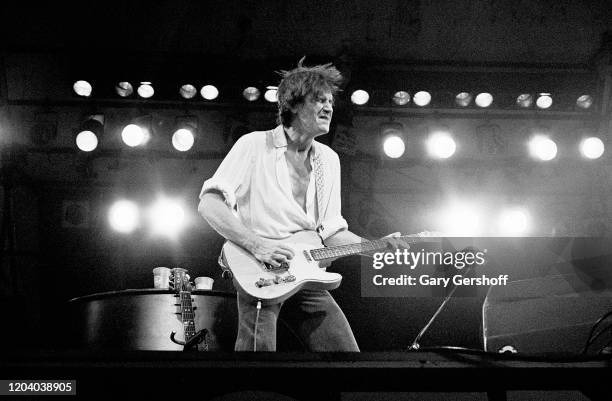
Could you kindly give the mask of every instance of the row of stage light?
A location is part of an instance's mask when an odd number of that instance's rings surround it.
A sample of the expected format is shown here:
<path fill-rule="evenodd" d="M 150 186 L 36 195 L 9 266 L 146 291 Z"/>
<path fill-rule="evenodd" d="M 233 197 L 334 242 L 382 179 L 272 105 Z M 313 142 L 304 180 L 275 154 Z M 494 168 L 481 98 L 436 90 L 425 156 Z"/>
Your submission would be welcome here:
<path fill-rule="evenodd" d="M 125 199 L 117 201 L 108 209 L 108 222 L 111 228 L 120 233 L 128 234 L 145 227 L 149 228 L 152 235 L 157 236 L 163 236 L 171 238 L 175 238 L 187 224 L 187 214 L 181 201 L 168 198 L 162 197 L 146 208 L 140 207 L 136 202 Z"/>
<path fill-rule="evenodd" d="M 80 150 L 86 152 L 91 152 L 97 149 L 101 138 L 104 134 L 104 115 L 90 115 L 80 126 L 75 137 L 75 143 Z M 136 118 L 122 128 L 121 135 L 121 139 L 126 146 L 133 148 L 143 147 L 150 141 L 152 134 L 151 129 L 152 125 L 151 122 L 152 116 L 147 115 Z M 194 116 L 185 116 L 183 117 L 178 117 L 171 139 L 172 146 L 179 152 L 187 152 L 194 146 L 198 128 L 198 119 Z"/>
<path fill-rule="evenodd" d="M 144 81 L 139 83 L 134 91 L 134 87 L 130 82 L 122 81 L 115 84 L 115 93 L 122 98 L 127 98 L 136 96 L 142 99 L 148 99 L 153 98 L 155 91 L 153 83 Z M 199 94 L 201 98 L 208 101 L 212 101 L 218 98 L 220 94 L 219 89 L 214 85 L 208 84 L 203 86 L 198 90 L 193 84 L 182 84 L 177 91 L 181 98 L 188 100 L 193 99 L 197 99 Z M 94 92 L 92 84 L 84 80 L 78 80 L 73 85 L 73 89 L 75 94 L 81 97 L 87 98 L 92 96 Z M 245 100 L 252 102 L 258 100 L 261 96 L 261 92 L 258 88 L 250 86 L 241 91 Z M 277 102 L 277 88 L 274 86 L 268 86 L 264 92 L 264 99 L 271 103 Z"/>
<path fill-rule="evenodd" d="M 525 207 L 518 206 L 505 208 L 491 216 L 482 212 L 476 203 L 472 204 L 465 202 L 454 202 L 436 214 L 440 221 L 431 221 L 431 226 L 446 236 L 481 236 L 485 235 L 500 236 L 525 236 L 530 234 L 532 226 L 530 214 Z M 163 236 L 175 239 L 187 225 L 187 214 L 181 201 L 175 199 L 161 198 L 150 206 L 145 208 L 139 206 L 136 202 L 124 199 L 116 202 L 109 208 L 108 217 L 108 222 L 112 229 L 123 234 L 129 234 L 148 227 L 153 236 Z M 485 226 L 484 222 L 496 222 L 491 226 Z"/>
<path fill-rule="evenodd" d="M 99 137 L 103 134 L 105 118 L 101 115 L 91 117 L 83 123 L 78 132 L 75 139 L 77 147 L 81 150 L 87 152 L 93 151 L 98 147 Z M 447 159 L 456 154 L 457 145 L 450 131 L 438 130 L 431 133 L 425 143 L 425 152 L 434 159 Z M 172 145 L 177 151 L 184 152 L 189 151 L 194 145 L 198 126 L 197 119 L 192 117 L 185 117 L 177 122 L 171 140 Z M 406 153 L 406 137 L 400 129 L 398 124 L 393 124 L 392 128 L 384 129 L 381 134 L 382 150 L 387 157 L 393 159 L 400 159 Z M 556 158 L 558 151 L 557 143 L 548 135 L 541 133 L 535 133 L 527 143 L 528 152 L 534 159 L 542 161 L 549 161 Z M 151 136 L 150 123 L 146 117 L 140 117 L 141 122 L 135 121 L 126 125 L 122 130 L 121 137 L 125 145 L 133 148 L 145 146 Z M 590 136 L 579 139 L 578 147 L 579 152 L 585 159 L 594 160 L 599 158 L 605 153 L 605 145 L 602 139 L 596 136 Z"/>
<path fill-rule="evenodd" d="M 514 98 L 515 106 L 520 109 L 529 109 L 533 107 L 544 110 L 549 109 L 554 105 L 553 93 L 521 93 Z M 454 105 L 463 109 L 473 105 L 482 109 L 491 108 L 495 103 L 494 95 L 488 92 L 482 92 L 474 94 L 469 92 L 461 92 L 454 95 Z M 392 104 L 398 106 L 406 106 L 413 104 L 418 107 L 426 107 L 432 105 L 433 95 L 427 91 L 417 91 L 412 95 L 406 91 L 401 90 L 394 93 L 391 99 Z M 154 97 L 155 91 L 152 82 L 140 82 L 136 87 L 136 91 L 130 82 L 124 81 L 116 83 L 115 92 L 119 97 L 127 98 L 135 95 L 143 99 L 148 99 Z M 199 94 L 205 101 L 212 101 L 218 98 L 220 94 L 219 89 L 215 86 L 210 84 L 202 86 L 199 90 L 193 84 L 185 84 L 177 88 L 177 94 L 184 99 L 197 99 Z M 73 89 L 76 95 L 87 98 L 93 95 L 93 85 L 87 81 L 81 80 L 73 83 Z M 370 101 L 370 93 L 362 89 L 355 89 L 350 96 L 351 102 L 358 106 L 366 106 Z M 593 96 L 586 94 L 581 94 L 575 100 L 575 107 L 580 110 L 587 110 L 591 108 L 594 102 Z M 261 96 L 262 91 L 256 87 L 250 86 L 241 91 L 243 98 L 250 102 L 257 101 Z M 264 92 L 264 99 L 271 103 L 277 102 L 277 86 L 267 86 Z"/>
<path fill-rule="evenodd" d="M 431 158 L 438 159 L 447 159 L 455 155 L 457 149 L 457 145 L 451 133 L 447 131 L 439 130 L 431 133 L 425 141 L 425 151 Z M 526 144 L 527 149 L 531 157 L 540 161 L 551 161 L 557 157 L 558 149 L 557 143 L 548 135 L 543 133 L 534 133 Z M 398 159 L 402 157 L 406 151 L 407 146 L 405 136 L 403 133 L 395 129 L 383 130 L 381 135 L 382 139 L 382 149 L 385 155 L 391 159 Z M 577 147 L 580 155 L 584 158 L 590 160 L 594 160 L 599 158 L 605 153 L 605 144 L 598 136 L 585 136 L 579 140 Z"/>

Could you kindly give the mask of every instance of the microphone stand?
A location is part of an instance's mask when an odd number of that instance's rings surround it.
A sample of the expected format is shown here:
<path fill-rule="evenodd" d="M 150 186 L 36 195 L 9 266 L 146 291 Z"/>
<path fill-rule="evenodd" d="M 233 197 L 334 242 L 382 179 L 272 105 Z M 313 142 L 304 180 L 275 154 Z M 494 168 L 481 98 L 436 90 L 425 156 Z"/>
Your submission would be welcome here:
<path fill-rule="evenodd" d="M 428 329 L 450 300 L 458 287 L 456 284 L 452 289 L 447 295 L 444 300 L 424 327 L 423 328 L 416 337 L 409 348 L 409 350 L 417 350 L 420 348 L 419 341 Z M 465 272 L 465 276 L 469 273 L 473 265 L 469 265 Z"/>

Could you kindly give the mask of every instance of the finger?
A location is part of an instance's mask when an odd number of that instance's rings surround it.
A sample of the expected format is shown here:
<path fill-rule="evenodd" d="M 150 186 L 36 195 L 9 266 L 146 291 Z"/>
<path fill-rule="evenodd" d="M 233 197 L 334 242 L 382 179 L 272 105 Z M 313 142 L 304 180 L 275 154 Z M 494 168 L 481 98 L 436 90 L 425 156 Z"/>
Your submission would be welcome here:
<path fill-rule="evenodd" d="M 294 252 L 293 249 L 286 245 L 284 245 L 280 244 L 275 250 L 275 252 L 281 253 L 289 258 L 291 258 L 294 256 Z"/>
<path fill-rule="evenodd" d="M 272 258 L 276 261 L 280 262 L 281 263 L 286 262 L 288 261 L 288 257 L 284 255 L 276 253 L 272 255 Z"/>
<path fill-rule="evenodd" d="M 280 267 L 280 263 L 275 260 L 272 258 L 267 258 L 267 260 L 268 261 L 264 262 L 276 268 Z"/>

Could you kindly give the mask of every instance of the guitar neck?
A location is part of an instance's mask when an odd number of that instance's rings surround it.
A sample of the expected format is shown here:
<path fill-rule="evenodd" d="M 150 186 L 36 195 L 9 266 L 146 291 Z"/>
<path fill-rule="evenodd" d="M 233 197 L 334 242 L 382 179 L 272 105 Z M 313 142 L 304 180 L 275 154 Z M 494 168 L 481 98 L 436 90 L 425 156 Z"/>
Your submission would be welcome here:
<path fill-rule="evenodd" d="M 313 259 L 317 261 L 328 259 L 332 259 L 364 253 L 374 252 L 386 249 L 388 249 L 388 243 L 386 239 L 378 239 L 380 240 L 367 241 L 365 242 L 336 246 L 314 249 L 310 251 Z M 421 237 L 403 236 L 398 238 L 409 244 L 419 242 L 423 242 L 428 241 L 427 238 Z"/>
<path fill-rule="evenodd" d="M 194 312 L 192 304 L 191 291 L 180 291 L 181 309 L 181 316 L 183 324 L 184 330 L 185 341 L 189 341 L 195 334 Z"/>

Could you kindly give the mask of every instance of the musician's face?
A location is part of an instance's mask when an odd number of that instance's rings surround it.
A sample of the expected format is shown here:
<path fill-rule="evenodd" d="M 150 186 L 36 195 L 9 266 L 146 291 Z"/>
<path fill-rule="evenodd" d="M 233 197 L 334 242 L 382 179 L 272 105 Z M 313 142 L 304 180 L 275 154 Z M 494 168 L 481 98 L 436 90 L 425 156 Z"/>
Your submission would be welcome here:
<path fill-rule="evenodd" d="M 333 95 L 329 92 L 325 92 L 318 95 L 308 95 L 303 103 L 297 106 L 294 111 L 295 115 L 292 126 L 313 136 L 317 136 L 325 134 L 329 132 L 333 111 Z"/>

